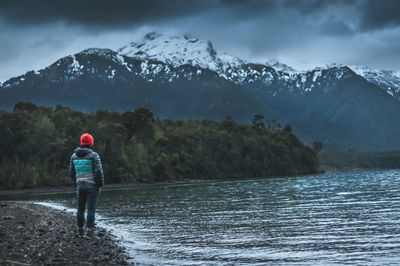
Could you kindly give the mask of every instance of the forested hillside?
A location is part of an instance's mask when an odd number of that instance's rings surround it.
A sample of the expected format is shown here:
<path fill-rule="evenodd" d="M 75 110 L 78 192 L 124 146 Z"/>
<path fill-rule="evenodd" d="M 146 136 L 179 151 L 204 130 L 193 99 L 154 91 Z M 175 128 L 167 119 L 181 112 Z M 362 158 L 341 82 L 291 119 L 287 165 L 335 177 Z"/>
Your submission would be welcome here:
<path fill-rule="evenodd" d="M 366 152 L 362 152 L 349 150 L 344 152 L 324 152 L 317 154 L 321 164 L 321 168 L 325 171 L 344 171 L 355 170 L 378 169 L 400 169 L 400 151 L 390 151 L 380 152 L 376 151 Z"/>
<path fill-rule="evenodd" d="M 55 108 L 39 107 L 31 103 L 18 103 L 12 112 L 0 111 L 0 188 L 22 188 L 71 184 L 67 171 L 70 156 L 79 143 L 80 134 L 90 132 L 95 138 L 94 150 L 98 152 L 102 159 L 106 183 L 135 182 L 153 182 L 188 179 L 217 179 L 274 176 L 279 175 L 293 175 L 314 173 L 319 170 L 319 163 L 316 154 L 321 148 L 321 143 L 315 143 L 313 148 L 306 146 L 292 133 L 289 124 L 282 129 L 277 122 L 263 121 L 263 117 L 255 116 L 252 125 L 236 123 L 228 117 L 225 121 L 217 122 L 208 120 L 198 121 L 175 121 L 155 118 L 152 112 L 144 108 L 122 114 L 115 112 L 103 111 L 87 114 L 60 106 Z"/>

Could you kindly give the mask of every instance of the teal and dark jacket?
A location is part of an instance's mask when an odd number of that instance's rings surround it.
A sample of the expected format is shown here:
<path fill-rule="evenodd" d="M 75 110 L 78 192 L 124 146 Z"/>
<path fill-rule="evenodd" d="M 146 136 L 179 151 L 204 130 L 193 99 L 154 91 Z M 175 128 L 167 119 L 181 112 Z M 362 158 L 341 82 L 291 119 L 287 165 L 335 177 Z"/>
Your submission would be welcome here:
<path fill-rule="evenodd" d="M 74 152 L 71 157 L 69 167 L 69 174 L 71 178 L 75 185 L 77 185 L 82 182 L 92 183 L 101 188 L 104 184 L 104 176 L 101 161 L 99 155 L 91 149 L 85 146 L 82 147 L 78 147 Z"/>

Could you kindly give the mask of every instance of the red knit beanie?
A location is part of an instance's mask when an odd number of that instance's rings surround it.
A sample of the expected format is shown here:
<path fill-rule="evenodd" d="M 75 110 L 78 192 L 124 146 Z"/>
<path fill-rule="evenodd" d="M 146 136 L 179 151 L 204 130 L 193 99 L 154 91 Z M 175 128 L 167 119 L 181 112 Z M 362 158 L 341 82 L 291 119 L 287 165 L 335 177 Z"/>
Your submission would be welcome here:
<path fill-rule="evenodd" d="M 83 134 L 80 138 L 81 146 L 87 146 L 92 147 L 94 143 L 94 139 L 93 136 L 87 133 Z"/>

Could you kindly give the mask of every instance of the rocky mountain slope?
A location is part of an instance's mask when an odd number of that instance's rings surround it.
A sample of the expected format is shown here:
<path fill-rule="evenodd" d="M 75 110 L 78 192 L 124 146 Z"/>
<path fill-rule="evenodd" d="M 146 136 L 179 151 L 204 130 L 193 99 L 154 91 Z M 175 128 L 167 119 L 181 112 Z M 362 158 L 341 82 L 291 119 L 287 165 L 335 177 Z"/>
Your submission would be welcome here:
<path fill-rule="evenodd" d="M 250 122 L 255 114 L 264 115 L 267 120 L 277 119 L 281 124 L 290 123 L 294 131 L 305 141 L 310 144 L 315 140 L 322 141 L 327 150 L 343 150 L 347 149 L 374 150 L 400 149 L 400 141 L 397 137 L 400 133 L 400 119 L 396 117 L 400 110 L 400 74 L 392 71 L 374 71 L 364 67 L 337 65 L 330 65 L 306 71 L 299 71 L 278 62 L 269 62 L 265 64 L 255 64 L 217 51 L 211 42 L 188 36 L 167 36 L 149 32 L 142 40 L 133 42 L 115 51 L 107 49 L 88 49 L 76 54 L 62 58 L 46 68 L 36 72 L 32 71 L 4 82 L 0 88 L 0 108 L 11 110 L 17 101 L 28 101 L 47 106 L 64 105 L 87 112 L 103 109 L 122 112 L 140 107 L 147 107 L 161 118 L 184 119 L 212 119 L 221 120 L 229 116 L 240 122 Z"/>
<path fill-rule="evenodd" d="M 207 69 L 185 65 L 175 67 L 160 61 L 150 60 L 143 61 L 121 55 L 114 51 L 106 49 L 87 49 L 77 54 L 63 58 L 46 68 L 37 72 L 30 71 L 24 75 L 11 79 L 4 83 L 0 93 L 0 106 L 4 109 L 11 110 L 17 101 L 30 101 L 40 105 L 53 106 L 60 104 L 84 111 L 91 112 L 101 109 L 123 112 L 141 107 L 146 107 L 152 110 L 158 117 L 165 118 L 184 119 L 191 118 L 198 119 L 209 118 L 221 120 L 229 115 L 240 121 L 248 121 L 256 113 L 271 114 L 265 106 L 239 86 L 231 83 L 220 77 L 215 73 Z"/>

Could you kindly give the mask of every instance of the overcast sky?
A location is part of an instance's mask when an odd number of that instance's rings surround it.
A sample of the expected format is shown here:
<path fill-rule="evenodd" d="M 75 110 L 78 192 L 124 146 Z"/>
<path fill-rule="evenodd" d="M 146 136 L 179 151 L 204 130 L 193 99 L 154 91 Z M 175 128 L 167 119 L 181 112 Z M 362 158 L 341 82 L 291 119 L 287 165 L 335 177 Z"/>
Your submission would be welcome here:
<path fill-rule="evenodd" d="M 103 0 L 64 0 L 0 0 L 0 82 L 32 70 L 38 70 L 47 66 L 62 57 L 93 47 L 117 49 L 129 42 L 140 39 L 148 32 L 153 31 L 164 33 L 189 34 L 212 41 L 216 49 L 247 60 L 262 63 L 271 59 L 275 59 L 299 69 L 332 63 L 363 65 L 373 68 L 400 71 L 400 0 L 222 0 L 145 0 L 141 1 Z"/>

